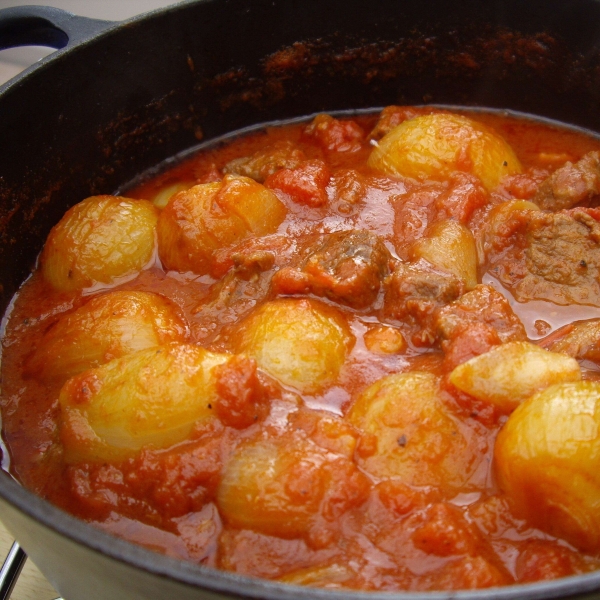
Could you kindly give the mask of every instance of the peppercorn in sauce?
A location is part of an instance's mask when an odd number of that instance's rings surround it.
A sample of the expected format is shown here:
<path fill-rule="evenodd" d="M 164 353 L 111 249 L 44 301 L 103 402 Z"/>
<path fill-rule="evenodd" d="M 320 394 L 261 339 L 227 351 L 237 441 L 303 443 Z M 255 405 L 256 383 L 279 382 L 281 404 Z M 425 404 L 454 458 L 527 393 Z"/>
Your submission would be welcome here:
<path fill-rule="evenodd" d="M 15 297 L 3 336 L 1 405 L 4 437 L 12 474 L 41 497 L 107 532 L 174 557 L 247 575 L 301 585 L 362 590 L 440 590 L 482 588 L 558 578 L 600 569 L 600 140 L 583 132 L 514 115 L 392 105 L 377 113 L 338 117 L 322 114 L 303 122 L 262 128 L 208 147 L 121 195 L 90 196 L 70 209 L 48 235 L 35 272 Z"/>

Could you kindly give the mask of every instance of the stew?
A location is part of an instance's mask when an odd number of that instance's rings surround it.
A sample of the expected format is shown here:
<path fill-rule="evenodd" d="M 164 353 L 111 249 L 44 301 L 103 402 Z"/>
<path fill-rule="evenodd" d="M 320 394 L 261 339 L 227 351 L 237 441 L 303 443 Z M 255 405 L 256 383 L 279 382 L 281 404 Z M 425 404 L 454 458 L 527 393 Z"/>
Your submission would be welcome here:
<path fill-rule="evenodd" d="M 6 469 L 37 494 L 103 530 L 174 557 L 247 575 L 304 585 L 365 590 L 428 590 L 480 588 L 555 578 L 600 569 L 600 139 L 553 123 L 501 113 L 391 106 L 377 114 L 319 115 L 304 122 L 265 127 L 209 146 L 119 195 L 89 197 L 70 209 L 49 234 L 35 271 L 16 296 L 4 323 L 1 401 Z"/>

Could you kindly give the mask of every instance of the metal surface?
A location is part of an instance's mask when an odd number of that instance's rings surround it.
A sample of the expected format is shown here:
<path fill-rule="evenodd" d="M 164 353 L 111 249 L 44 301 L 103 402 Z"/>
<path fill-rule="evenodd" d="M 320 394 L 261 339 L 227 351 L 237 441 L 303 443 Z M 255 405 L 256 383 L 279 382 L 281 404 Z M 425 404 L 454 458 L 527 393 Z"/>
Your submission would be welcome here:
<path fill-rule="evenodd" d="M 14 542 L 0 570 L 0 600 L 8 600 L 12 593 L 14 587 L 25 563 L 27 559 L 25 552 L 21 549 L 17 542 Z"/>
<path fill-rule="evenodd" d="M 3 313 L 16 289 L 29 273 L 49 229 L 69 206 L 91 194 L 112 192 L 135 175 L 197 143 L 258 122 L 289 118 L 309 113 L 395 104 L 433 103 L 499 107 L 535 113 L 600 131 L 600 4 L 593 0 L 423 0 L 416 2 L 397 0 L 324 0 L 300 3 L 289 0 L 209 0 L 185 3 L 119 24 L 92 21 L 49 9 L 0 11 L 0 46 L 44 40 L 61 49 L 0 89 L 0 135 L 3 151 L 0 185 L 0 309 Z M 109 536 L 60 511 L 0 473 L 0 518 L 55 587 L 67 600 L 259 598 L 273 600 L 550 600 L 600 599 L 600 573 L 523 586 L 462 592 L 402 593 L 367 593 L 304 588 L 243 577 L 168 558 Z"/>

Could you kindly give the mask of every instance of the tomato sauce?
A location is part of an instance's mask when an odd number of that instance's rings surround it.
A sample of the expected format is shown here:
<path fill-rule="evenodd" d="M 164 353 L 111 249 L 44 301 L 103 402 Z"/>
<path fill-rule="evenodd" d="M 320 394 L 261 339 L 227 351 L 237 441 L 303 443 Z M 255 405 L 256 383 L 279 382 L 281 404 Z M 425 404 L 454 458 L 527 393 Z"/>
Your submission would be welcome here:
<path fill-rule="evenodd" d="M 599 369 L 600 305 L 593 291 L 596 262 L 600 170 L 593 166 L 600 140 L 582 131 L 503 113 L 449 111 L 435 108 L 388 107 L 383 113 L 317 117 L 309 121 L 262 128 L 208 147 L 122 193 L 133 201 L 153 200 L 158 246 L 142 268 L 74 289 L 59 289 L 43 269 L 50 261 L 50 237 L 35 273 L 23 285 L 4 320 L 1 403 L 6 469 L 39 496 L 109 533 L 174 557 L 252 576 L 318 587 L 372 590 L 470 589 L 551 579 L 600 569 L 600 534 L 583 532 L 600 527 L 594 484 L 552 521 L 550 507 L 536 520 L 521 493 L 524 484 L 510 469 L 521 460 L 508 450 L 528 424 L 519 405 L 550 389 L 549 406 L 562 405 L 566 387 L 594 402 Z M 116 305 L 92 310 L 92 303 L 119 291 L 127 301 L 165 298 L 166 307 L 151 300 L 152 331 L 169 327 L 169 338 L 123 351 L 107 341 L 100 360 L 86 359 L 86 337 L 136 337 L 129 331 L 100 333 L 100 314 L 117 314 Z M 160 408 L 182 420 L 190 400 L 167 406 L 166 378 L 193 368 L 212 365 L 190 398 L 208 398 L 167 437 Z M 156 385 L 158 401 L 132 407 L 115 392 L 96 409 L 94 403 L 109 378 L 105 365 L 113 365 L 114 390 L 137 378 L 126 398 L 145 398 Z M 444 148 L 418 137 L 423 156 L 395 150 L 411 135 L 424 136 L 429 127 Z M 208 232 L 203 239 L 186 211 L 205 202 L 222 212 L 199 219 Z M 542 505 L 552 505 L 536 475 L 546 470 L 534 447 L 530 478 Z M 167 366 L 146 362 L 134 372 L 128 357 L 136 352 L 163 353 Z M 574 458 L 559 457 L 563 476 L 586 477 L 577 470 Z M 417 122 L 424 127 L 386 145 L 405 124 Z M 539 384 L 517 376 L 541 363 Z M 140 427 L 110 420 L 122 407 Z M 495 383 L 491 393 L 472 383 L 483 373 Z M 458 115 L 459 151 L 448 142 L 456 125 L 447 115 Z M 480 359 L 517 366 L 498 374 Z M 136 237 L 121 230 L 120 249 Z M 570 523 L 582 510 L 587 527 Z M 507 348 L 508 358 L 493 359 L 500 348 Z M 482 139 L 484 146 L 471 155 L 469 149 Z M 245 201 L 248 213 L 235 212 Z"/>

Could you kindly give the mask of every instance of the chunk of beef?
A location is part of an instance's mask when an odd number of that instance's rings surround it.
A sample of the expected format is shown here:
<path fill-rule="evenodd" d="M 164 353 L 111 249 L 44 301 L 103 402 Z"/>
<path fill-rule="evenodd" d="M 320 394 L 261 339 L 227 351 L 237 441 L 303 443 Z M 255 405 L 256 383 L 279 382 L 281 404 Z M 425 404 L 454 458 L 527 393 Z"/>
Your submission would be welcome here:
<path fill-rule="evenodd" d="M 483 206 L 488 202 L 488 196 L 485 189 L 477 177 L 468 173 L 456 172 L 451 175 L 449 179 L 449 188 L 435 200 L 434 204 L 435 212 L 435 220 L 452 219 L 464 224 L 468 223 L 474 211 Z"/>
<path fill-rule="evenodd" d="M 232 253 L 231 257 L 233 262 L 235 271 L 242 279 L 249 280 L 257 278 L 261 273 L 269 270 L 275 265 L 275 257 L 273 253 L 267 250 L 257 250 L 244 252 L 244 251 Z"/>
<path fill-rule="evenodd" d="M 443 340 L 441 344 L 444 351 L 443 370 L 447 373 L 451 373 L 455 367 L 475 357 L 486 353 L 494 347 L 502 343 L 496 330 L 490 325 L 486 323 L 476 322 L 464 325 L 464 327 L 457 331 L 456 336 L 449 340 Z"/>
<path fill-rule="evenodd" d="M 304 294 L 311 293 L 357 309 L 367 308 L 376 300 L 383 280 L 390 272 L 391 255 L 379 237 L 368 231 L 340 231 L 325 236 L 314 246 L 309 249 L 299 266 L 283 268 L 274 275 L 272 282 L 272 290 L 278 294 Z"/>
<path fill-rule="evenodd" d="M 126 480 L 135 497 L 141 498 L 158 508 L 159 513 L 164 520 L 185 515 L 191 512 L 199 511 L 214 494 L 222 464 L 219 425 L 214 424 L 214 428 L 204 430 L 198 438 L 172 448 L 165 452 L 156 451 L 150 448 L 144 449 L 132 463 L 126 476 Z M 113 493 L 116 498 L 120 495 Z"/>
<path fill-rule="evenodd" d="M 217 400 L 215 404 L 215 411 L 222 424 L 239 429 L 246 428 L 265 417 L 268 413 L 268 407 L 266 394 L 258 377 L 256 361 L 243 355 L 236 355 L 227 363 L 216 365 L 213 370 L 216 381 Z"/>
<path fill-rule="evenodd" d="M 234 254 L 232 258 L 234 266 L 219 280 L 210 287 L 207 294 L 193 310 L 194 318 L 191 325 L 194 336 L 206 343 L 210 343 L 220 332 L 218 323 L 226 325 L 232 323 L 246 315 L 258 304 L 266 299 L 269 293 L 272 274 L 272 267 L 275 262 L 275 258 L 271 252 L 257 250 L 245 252 L 241 251 Z"/>
<path fill-rule="evenodd" d="M 290 141 L 285 140 L 276 142 L 269 146 L 262 148 L 250 156 L 235 159 L 226 164 L 223 169 L 224 173 L 240 175 L 249 177 L 261 183 L 265 181 L 267 177 L 282 169 L 294 169 L 306 158 L 303 152 Z"/>
<path fill-rule="evenodd" d="M 600 306 L 600 210 L 592 208 L 576 208 L 555 213 L 548 213 L 541 211 L 518 211 L 510 216 L 510 235 L 506 239 L 508 246 L 490 247 L 487 256 L 490 272 L 512 291 L 516 299 L 522 302 L 533 300 L 547 300 L 561 305 L 578 304 Z"/>
<path fill-rule="evenodd" d="M 274 266 L 281 267 L 289 263 L 302 237 L 298 236 L 297 240 L 283 234 L 275 234 L 265 236 L 245 239 L 235 246 L 221 248 L 214 253 L 215 264 L 212 277 L 221 278 L 233 268 L 238 276 L 248 279 L 254 274 L 269 270 Z"/>
<path fill-rule="evenodd" d="M 568 326 L 568 330 L 558 339 L 554 338 L 550 344 L 542 344 L 549 350 L 563 353 L 580 360 L 589 360 L 600 364 L 600 319 L 591 319 L 593 320 L 583 321 Z"/>
<path fill-rule="evenodd" d="M 436 331 L 442 339 L 442 348 L 445 354 L 444 369 L 449 373 L 458 365 L 488 351 L 494 346 L 504 342 L 526 340 L 527 336 L 523 325 L 504 296 L 490 286 L 481 284 L 450 304 L 440 309 L 436 317 Z"/>
<path fill-rule="evenodd" d="M 384 304 L 384 317 L 404 322 L 416 329 L 411 339 L 418 345 L 432 345 L 436 340 L 435 318 L 438 310 L 458 298 L 464 291 L 463 283 L 453 275 L 435 270 L 424 261 L 414 264 L 399 264 L 387 282 Z"/>
<path fill-rule="evenodd" d="M 435 201 L 445 192 L 445 184 L 438 182 L 428 182 L 391 199 L 394 212 L 394 222 L 393 226 L 395 250 L 403 260 L 409 260 L 409 249 L 416 240 L 423 238 L 428 227 L 435 219 Z"/>
<path fill-rule="evenodd" d="M 526 238 L 525 262 L 526 274 L 513 288 L 518 301 L 537 299 L 547 300 L 563 305 L 575 303 L 600 306 L 600 216 L 600 211 L 593 209 L 574 209 L 557 213 L 533 212 L 527 225 Z"/>
<path fill-rule="evenodd" d="M 364 132 L 360 126 L 355 122 L 351 120 L 338 120 L 326 114 L 320 114 L 315 117 L 311 124 L 306 127 L 304 131 L 304 135 L 314 139 L 324 150 L 340 152 L 355 152 L 361 149 L 364 136 Z"/>
<path fill-rule="evenodd" d="M 451 340 L 470 328 L 476 323 L 483 323 L 495 330 L 501 342 L 526 340 L 527 336 L 524 326 L 512 309 L 506 298 L 499 292 L 489 285 L 481 284 L 465 294 L 458 299 L 440 310 L 437 316 L 436 327 L 441 337 L 445 340 Z"/>
<path fill-rule="evenodd" d="M 570 208 L 578 204 L 586 202 L 600 194 L 600 152 L 594 151 L 588 153 L 576 163 L 568 162 L 558 169 L 541 184 L 532 200 L 543 209 L 555 211 Z"/>

